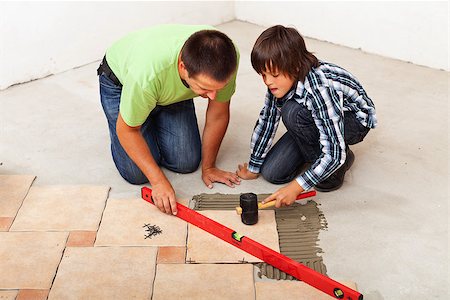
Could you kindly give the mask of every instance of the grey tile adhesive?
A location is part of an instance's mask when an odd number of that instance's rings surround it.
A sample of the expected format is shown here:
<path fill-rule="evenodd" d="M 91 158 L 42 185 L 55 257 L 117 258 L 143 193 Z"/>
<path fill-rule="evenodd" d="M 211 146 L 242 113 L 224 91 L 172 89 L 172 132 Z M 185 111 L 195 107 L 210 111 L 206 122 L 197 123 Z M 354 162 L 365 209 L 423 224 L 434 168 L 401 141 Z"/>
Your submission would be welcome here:
<path fill-rule="evenodd" d="M 326 275 L 326 267 L 321 256 L 322 250 L 317 244 L 318 240 L 319 231 L 327 228 L 327 223 L 325 218 L 315 201 L 309 200 L 306 205 L 294 204 L 289 207 L 284 207 L 275 210 L 275 217 L 279 238 L 280 252 L 285 255 L 297 261 L 322 274 Z M 235 206 L 239 206 L 239 200 L 240 194 L 217 194 L 202 194 L 193 196 L 190 207 L 196 210 L 235 210 Z M 266 263 L 259 263 L 256 265 L 260 268 L 259 277 L 264 276 L 270 279 L 296 280 L 295 278 Z M 265 199 L 270 194 L 258 194 L 258 201 Z M 254 236 L 249 238 L 255 239 Z M 274 209 L 273 207 L 268 209 Z"/>

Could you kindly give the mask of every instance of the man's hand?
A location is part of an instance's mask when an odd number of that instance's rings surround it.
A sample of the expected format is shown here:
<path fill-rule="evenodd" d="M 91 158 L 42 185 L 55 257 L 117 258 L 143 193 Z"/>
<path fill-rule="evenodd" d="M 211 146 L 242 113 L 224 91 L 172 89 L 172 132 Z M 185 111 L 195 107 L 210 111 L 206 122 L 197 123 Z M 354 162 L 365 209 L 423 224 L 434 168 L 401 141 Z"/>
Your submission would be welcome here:
<path fill-rule="evenodd" d="M 173 188 L 170 183 L 166 180 L 156 184 L 152 184 L 152 198 L 156 206 L 164 213 L 176 215 L 177 213 L 175 192 Z"/>
<path fill-rule="evenodd" d="M 272 201 L 276 201 L 275 208 L 279 208 L 282 206 L 288 206 L 292 205 L 295 201 L 298 195 L 304 191 L 302 187 L 298 184 L 296 180 L 291 181 L 286 187 L 281 188 L 271 195 L 262 201 L 263 204 Z"/>
<path fill-rule="evenodd" d="M 223 183 L 230 187 L 234 187 L 234 184 L 240 185 L 240 180 L 238 176 L 236 174 L 218 169 L 218 168 L 213 167 L 211 168 L 203 169 L 202 172 L 202 178 L 205 184 L 208 188 L 212 188 L 213 186 L 212 182 L 218 182 Z"/>
<path fill-rule="evenodd" d="M 260 174 L 254 173 L 248 170 L 248 164 L 246 163 L 242 164 L 244 165 L 239 164 L 238 166 L 238 170 L 236 172 L 237 175 L 241 178 L 245 180 L 251 180 L 256 179 L 260 176 L 258 175 Z"/>
<path fill-rule="evenodd" d="M 154 159 L 149 148 L 140 131 L 141 126 L 132 127 L 127 125 L 119 112 L 118 120 L 116 125 L 117 135 L 121 144 L 129 156 L 139 167 L 149 180 L 152 186 L 152 197 L 156 206 L 163 212 L 170 214 L 171 213 L 175 215 L 177 213 L 175 191 Z"/>

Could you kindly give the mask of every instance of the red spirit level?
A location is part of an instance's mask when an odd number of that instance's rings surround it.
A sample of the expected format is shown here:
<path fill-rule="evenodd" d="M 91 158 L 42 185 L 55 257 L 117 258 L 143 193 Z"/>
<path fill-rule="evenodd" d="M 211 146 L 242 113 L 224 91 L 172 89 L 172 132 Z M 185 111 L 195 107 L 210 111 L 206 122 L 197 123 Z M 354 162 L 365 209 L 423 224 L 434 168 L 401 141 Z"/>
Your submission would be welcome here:
<path fill-rule="evenodd" d="M 177 202 L 177 214 L 176 216 L 198 227 L 223 240 L 248 253 L 308 284 L 335 298 L 340 299 L 355 300 L 353 299 L 363 300 L 363 295 L 358 292 L 315 271 L 294 260 L 271 249 L 247 237 L 243 236 L 231 229 Z M 146 187 L 141 188 L 142 198 L 152 204 L 154 204 L 151 196 L 152 190 Z"/>

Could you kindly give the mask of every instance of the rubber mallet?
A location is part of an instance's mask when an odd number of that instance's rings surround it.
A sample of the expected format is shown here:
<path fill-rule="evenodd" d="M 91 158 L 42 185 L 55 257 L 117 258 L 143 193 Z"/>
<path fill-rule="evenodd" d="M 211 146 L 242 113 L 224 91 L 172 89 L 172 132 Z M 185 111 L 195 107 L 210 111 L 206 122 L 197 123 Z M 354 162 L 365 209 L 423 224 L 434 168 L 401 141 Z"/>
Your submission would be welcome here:
<path fill-rule="evenodd" d="M 258 221 L 258 210 L 271 207 L 275 205 L 277 201 L 271 201 L 263 204 L 260 202 L 258 203 L 256 194 L 252 193 L 246 193 L 240 195 L 240 206 L 236 208 L 236 213 L 241 216 L 242 222 L 247 225 L 255 225 Z M 316 191 L 313 190 L 311 191 L 299 194 L 296 199 L 297 200 L 308 198 L 316 195 Z"/>

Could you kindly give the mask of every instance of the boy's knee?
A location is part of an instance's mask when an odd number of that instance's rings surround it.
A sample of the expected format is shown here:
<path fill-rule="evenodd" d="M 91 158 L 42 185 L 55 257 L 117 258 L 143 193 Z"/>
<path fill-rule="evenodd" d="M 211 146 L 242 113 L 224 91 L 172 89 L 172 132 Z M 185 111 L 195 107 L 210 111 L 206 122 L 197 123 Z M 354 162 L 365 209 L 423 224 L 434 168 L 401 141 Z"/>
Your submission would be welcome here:
<path fill-rule="evenodd" d="M 283 178 L 274 172 L 269 170 L 266 169 L 268 168 L 262 168 L 261 171 L 261 175 L 264 179 L 270 183 L 275 184 L 283 184 L 287 183 L 291 181 L 290 178 Z"/>

